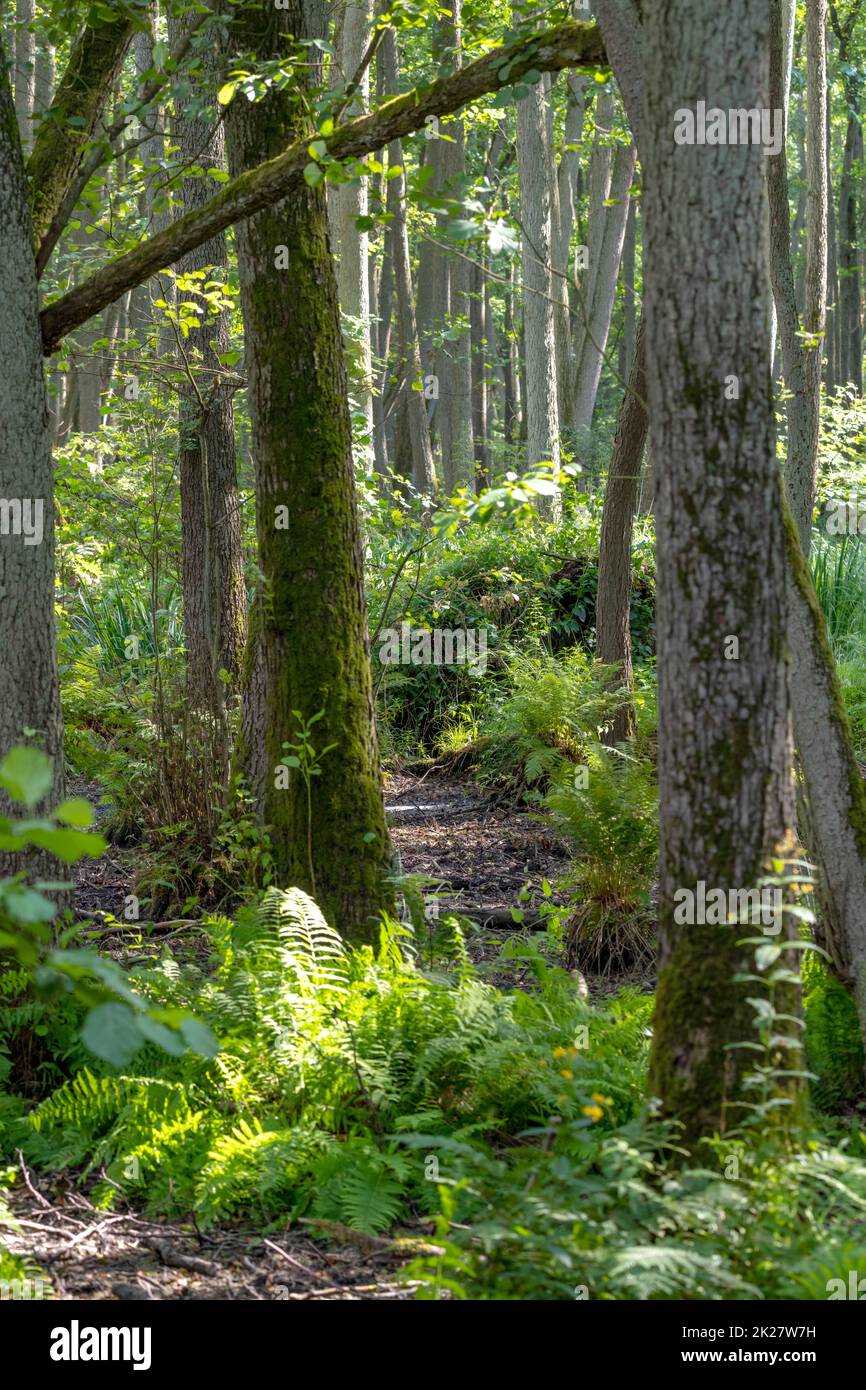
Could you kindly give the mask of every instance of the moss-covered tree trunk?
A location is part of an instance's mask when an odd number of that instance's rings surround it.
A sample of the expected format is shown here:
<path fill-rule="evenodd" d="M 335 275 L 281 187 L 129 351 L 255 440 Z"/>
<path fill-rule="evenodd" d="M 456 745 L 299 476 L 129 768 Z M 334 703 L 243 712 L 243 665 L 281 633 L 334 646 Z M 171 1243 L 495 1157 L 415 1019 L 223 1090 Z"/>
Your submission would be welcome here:
<path fill-rule="evenodd" d="M 764 152 L 760 144 L 676 144 L 677 112 L 705 99 L 708 108 L 769 108 L 769 5 L 729 0 L 723 25 L 706 0 L 644 0 L 643 38 L 646 79 L 645 307 L 647 372 L 653 449 L 660 465 L 657 505 L 657 627 L 659 680 L 660 900 L 660 970 L 651 1065 L 651 1087 L 667 1112 L 682 1121 L 688 1142 L 733 1125 L 751 1055 L 728 1045 L 754 1039 L 754 1014 L 734 976 L 751 961 L 737 925 L 702 925 L 697 885 L 725 892 L 753 889 L 792 820 L 785 634 L 785 555 L 776 461 L 771 379 Z M 694 895 L 692 923 L 685 921 L 683 889 Z"/>
<path fill-rule="evenodd" d="M 392 864 L 379 771 L 369 657 L 361 543 L 355 498 L 345 368 L 323 187 L 305 188 L 239 226 L 237 240 L 256 479 L 259 562 L 263 580 L 247 667 L 244 754 L 272 836 L 279 881 L 312 891 L 331 920 L 349 937 L 372 938 L 378 912 L 392 903 L 392 893 L 384 879 Z M 286 10 L 244 6 L 232 30 L 234 44 L 257 63 L 300 53 L 292 84 L 254 104 L 239 96 L 227 109 L 226 130 L 230 169 L 235 176 L 279 152 L 307 127 L 302 89 L 316 77 L 308 65 L 317 49 L 295 49 L 288 35 L 300 40 L 322 36 L 320 9 L 294 0 Z M 323 716 L 310 730 L 320 774 L 310 779 L 311 816 L 301 769 L 285 767 L 285 742 L 300 743 L 298 711 L 303 721 Z"/>

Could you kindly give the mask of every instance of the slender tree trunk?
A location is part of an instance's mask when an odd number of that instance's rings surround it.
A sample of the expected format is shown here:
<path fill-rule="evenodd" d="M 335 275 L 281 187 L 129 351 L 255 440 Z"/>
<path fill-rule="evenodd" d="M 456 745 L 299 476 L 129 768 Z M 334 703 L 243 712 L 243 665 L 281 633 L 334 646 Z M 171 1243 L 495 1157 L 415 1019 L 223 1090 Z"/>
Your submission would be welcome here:
<path fill-rule="evenodd" d="M 36 103 L 36 43 L 32 26 L 35 18 L 35 0 L 16 0 L 15 61 L 15 108 L 20 138 L 25 154 L 31 150 L 33 135 L 33 114 Z"/>
<path fill-rule="evenodd" d="M 392 892 L 384 880 L 393 862 L 381 790 L 369 657 L 361 539 L 355 500 L 350 425 L 335 276 L 329 245 L 324 190 L 308 185 L 287 200 L 252 217 L 236 229 L 256 478 L 259 562 L 264 581 L 246 665 L 249 681 L 244 719 L 247 759 L 271 834 L 278 879 L 308 889 L 342 932 L 357 939 L 376 940 L 378 912 L 392 904 Z M 297 88 L 272 92 L 255 104 L 238 98 L 227 107 L 226 134 L 230 168 L 234 176 L 283 150 L 293 136 L 308 132 L 302 86 L 316 77 L 308 71 Z M 292 0 L 289 9 L 278 11 L 249 4 L 236 11 L 232 37 L 260 63 L 289 55 L 289 35 L 300 41 L 322 37 L 324 19 L 319 6 Z M 286 768 L 287 742 L 299 745 L 304 730 L 294 712 L 311 725 L 311 744 L 321 773 L 307 784 L 300 768 Z M 304 49 L 308 63 L 316 49 Z"/>
<path fill-rule="evenodd" d="M 644 320 L 641 316 L 638 327 L 633 365 L 620 409 L 604 500 L 600 540 L 597 604 L 597 656 L 600 661 L 616 668 L 618 684 L 631 690 L 633 678 L 630 625 L 631 572 L 631 541 L 642 459 L 647 435 Z M 633 738 L 636 731 L 634 708 L 629 702 L 616 714 L 606 738 L 607 742 L 614 743 Z"/>
<path fill-rule="evenodd" d="M 805 283 L 804 340 L 801 336 L 790 250 L 790 224 L 786 154 L 783 142 L 781 152 L 767 160 L 767 179 L 770 215 L 770 269 L 780 333 L 782 365 L 789 393 L 787 404 L 788 436 L 787 487 L 804 550 L 808 551 L 817 467 L 820 409 L 821 359 L 826 306 L 827 251 L 825 122 L 826 64 L 823 17 L 827 0 L 809 0 L 807 11 L 807 59 L 810 82 L 807 139 L 807 265 Z M 771 53 L 771 96 L 775 109 L 783 108 L 784 52 L 774 37 Z M 771 0 L 771 13 L 776 20 L 787 0 Z M 821 11 L 821 20 L 812 18 L 817 4 Z"/>
<path fill-rule="evenodd" d="M 824 382 L 827 394 L 832 396 L 841 381 L 839 321 L 839 291 L 837 257 L 837 239 L 835 210 L 831 174 L 832 93 L 829 82 L 827 88 L 825 126 L 827 205 L 828 226 L 827 231 L 828 257 L 827 284 L 826 363 Z"/>
<path fill-rule="evenodd" d="M 635 353 L 637 315 L 635 286 L 636 249 L 637 239 L 637 205 L 635 200 L 630 198 L 623 247 L 621 274 L 623 289 L 623 330 L 620 357 L 620 373 L 624 381 L 628 381 Z"/>
<path fill-rule="evenodd" d="M 575 369 L 569 291 L 569 267 L 571 242 L 575 224 L 578 177 L 580 172 L 580 143 L 582 138 L 585 108 L 584 90 L 585 78 L 577 74 L 566 74 L 566 110 L 563 134 L 563 149 L 557 169 L 555 206 L 556 210 L 553 261 L 552 292 L 556 302 L 555 323 L 557 354 L 556 372 L 558 396 L 558 417 L 561 423 L 567 421 L 571 413 L 571 392 Z"/>
<path fill-rule="evenodd" d="M 357 219 L 368 216 L 368 180 L 362 177 L 350 183 L 335 185 L 329 192 L 329 208 L 336 257 L 339 304 L 344 314 L 358 321 L 357 358 L 358 373 L 362 383 L 360 404 L 366 419 L 368 432 L 372 436 L 373 423 L 369 285 L 368 276 L 368 232 L 356 226 Z M 372 0 L 345 0 L 336 52 L 339 66 L 338 86 L 346 86 L 352 81 L 370 41 L 372 29 Z M 369 107 L 369 69 L 363 75 L 346 112 L 348 118 L 360 115 Z"/>
<path fill-rule="evenodd" d="M 406 377 L 403 388 L 413 483 L 420 492 L 429 495 L 436 485 L 425 398 L 421 389 L 422 374 L 405 207 L 406 187 L 403 160 L 402 141 L 392 141 L 388 148 L 388 209 L 391 216 L 391 240 L 396 294 L 399 352 L 399 370 Z M 386 92 L 395 94 L 398 86 L 398 60 L 396 32 L 389 27 L 380 46 L 380 57 L 385 76 Z"/>
<path fill-rule="evenodd" d="M 851 745 L 841 691 L 804 556 L 808 554 L 817 471 L 819 433 L 821 332 L 824 324 L 827 256 L 826 55 L 824 47 L 826 0 L 807 0 L 806 26 L 808 110 L 807 141 L 807 242 L 803 339 L 791 293 L 792 280 L 786 230 L 787 193 L 783 154 L 769 162 L 771 205 L 772 264 L 789 401 L 789 429 L 786 489 L 790 505 L 787 551 L 788 630 L 791 647 L 791 685 L 795 738 L 805 782 L 800 809 L 801 830 L 818 869 L 820 906 L 818 926 L 822 944 L 829 950 L 840 976 L 854 988 L 865 1038 L 866 1028 L 866 796 Z M 778 75 L 778 54 L 774 47 L 773 79 Z"/>
<path fill-rule="evenodd" d="M 56 77 L 56 54 L 54 46 L 46 41 L 40 41 L 36 51 L 35 84 L 34 95 L 36 112 L 42 115 L 48 110 L 53 100 Z"/>
<path fill-rule="evenodd" d="M 517 348 L 517 336 L 514 317 L 515 267 L 512 263 L 510 271 L 510 282 L 504 294 L 504 316 L 505 354 L 503 363 L 504 383 L 504 432 L 506 443 L 512 445 L 517 442 L 520 432 L 520 411 L 518 395 L 519 381 L 519 364 Z"/>
<path fill-rule="evenodd" d="M 449 490 L 464 486 L 474 491 L 474 446 L 472 424 L 472 385 L 470 307 L 472 267 L 465 250 L 460 248 L 447 257 L 448 303 L 447 324 L 449 331 L 441 352 L 439 408 L 444 478 Z M 462 215 L 463 181 L 465 173 L 465 130 L 462 118 L 458 115 L 448 126 L 451 141 L 449 163 L 451 194 L 455 201 L 452 215 Z M 443 32 L 451 66 L 458 72 L 462 66 L 462 0 L 448 0 L 452 17 L 443 21 Z"/>
<path fill-rule="evenodd" d="M 548 134 L 548 109 L 550 98 L 550 77 L 544 75 L 517 104 L 517 133 L 522 241 L 523 316 L 525 338 L 524 377 L 526 388 L 527 468 L 534 471 L 542 461 L 550 461 L 558 467 L 560 460 L 555 318 L 551 271 L 554 242 L 553 207 L 554 172 Z"/>
<path fill-rule="evenodd" d="M 591 428 L 603 361 L 614 308 L 617 278 L 622 254 L 630 200 L 628 193 L 634 178 L 636 151 L 633 143 L 628 146 L 619 146 L 615 154 L 609 192 L 609 206 L 605 207 L 604 230 L 596 271 L 592 279 L 591 298 L 587 305 L 588 323 L 578 364 L 575 387 L 572 424 L 583 449 Z"/>
<path fill-rule="evenodd" d="M 849 110 L 839 197 L 839 247 L 841 376 L 844 383 L 852 383 L 858 395 L 862 395 L 862 339 L 860 267 L 858 221 L 859 215 L 857 182 L 854 169 L 862 165 L 863 153 L 862 127 L 857 113 Z M 855 88 L 848 100 L 857 100 Z"/>
<path fill-rule="evenodd" d="M 233 388 L 219 359 L 230 347 L 229 311 L 224 308 L 192 328 L 180 346 L 190 379 L 182 385 L 178 428 L 182 534 L 182 570 L 187 700 L 190 710 L 207 713 L 215 723 L 214 768 L 224 785 L 229 746 L 225 724 L 225 699 L 233 695 L 220 672 L 237 681 L 246 633 L 246 596 L 241 545 L 241 522 L 235 458 Z M 223 126 L 207 113 L 190 117 L 179 104 L 175 112 L 174 135 L 183 164 L 218 170 L 225 166 Z M 201 276 L 195 283 L 202 290 L 206 281 L 228 282 L 228 253 L 225 233 L 220 233 L 180 261 L 179 272 Z M 183 211 L 197 209 L 217 190 L 218 182 L 205 176 L 183 180 Z M 169 34 L 172 47 L 180 42 L 189 23 L 170 19 Z M 217 63 L 206 60 L 207 74 L 216 78 Z"/>
<path fill-rule="evenodd" d="M 858 228 L 859 200 L 855 166 L 862 167 L 863 143 L 860 110 L 861 77 L 857 67 L 852 64 L 851 45 L 854 28 L 860 9 L 860 0 L 855 0 L 841 22 L 836 5 L 829 6 L 829 14 L 838 43 L 838 66 L 842 72 L 847 116 L 847 125 L 839 192 L 838 235 L 838 304 L 839 360 L 838 364 L 840 384 L 852 383 L 858 395 L 863 395 L 862 353 L 861 277 Z"/>
<path fill-rule="evenodd" d="M 779 503 L 773 416 L 763 148 L 755 145 L 697 146 L 674 143 L 675 112 L 703 96 L 709 108 L 769 108 L 769 7 L 729 0 L 723 26 L 705 0 L 643 0 L 643 41 L 646 69 L 645 307 L 647 316 L 647 369 L 653 448 L 664 466 L 657 498 L 657 610 L 661 847 L 659 921 L 661 950 L 651 1065 L 651 1089 L 683 1124 L 687 1143 L 725 1129 L 741 1119 L 743 1073 L 752 1067 L 748 1053 L 728 1047 L 754 1037 L 754 1014 L 734 976 L 752 961 L 737 925 L 686 925 L 674 915 L 682 890 L 696 895 L 699 882 L 724 892 L 754 888 L 775 848 L 789 836 L 793 818 L 785 646 L 784 534 Z M 731 538 L 736 536 L 736 565 L 731 562 Z"/>
<path fill-rule="evenodd" d="M 488 336 L 486 330 L 486 278 L 483 263 L 476 261 L 473 268 L 472 294 L 470 304 L 470 318 L 472 349 L 471 370 L 472 392 L 472 417 L 474 444 L 475 476 L 476 491 L 480 491 L 490 483 L 490 453 L 488 439 L 488 389 L 487 376 Z"/>

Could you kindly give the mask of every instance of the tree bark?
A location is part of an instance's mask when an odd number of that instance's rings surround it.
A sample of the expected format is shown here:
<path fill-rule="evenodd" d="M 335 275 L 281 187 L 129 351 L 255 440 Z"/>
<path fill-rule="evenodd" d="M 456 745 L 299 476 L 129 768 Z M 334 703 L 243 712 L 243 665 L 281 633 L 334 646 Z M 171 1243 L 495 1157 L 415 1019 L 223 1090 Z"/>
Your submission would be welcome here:
<path fill-rule="evenodd" d="M 16 0 L 15 11 L 16 22 L 14 55 L 15 61 L 15 108 L 20 140 L 25 153 L 31 149 L 33 135 L 33 115 L 35 106 L 36 56 L 35 36 L 32 27 L 35 17 L 35 0 Z"/>
<path fill-rule="evenodd" d="M 555 313 L 551 274 L 554 250 L 553 193 L 555 176 L 548 134 L 550 78 L 544 74 L 517 104 L 517 135 L 522 243 L 523 312 L 525 339 L 524 374 L 526 393 L 527 449 L 526 467 L 534 472 L 542 461 L 552 462 L 557 468 L 560 462 Z"/>
<path fill-rule="evenodd" d="M 474 459 L 470 307 L 472 268 L 465 251 L 458 247 L 454 253 L 442 255 L 447 295 L 446 334 L 439 357 L 439 419 L 444 481 L 450 491 L 462 486 L 474 491 Z M 462 119 L 458 117 L 449 123 L 444 169 L 448 197 L 451 201 L 450 216 L 462 215 L 463 181 L 465 173 L 465 132 Z M 450 17 L 441 17 L 443 54 L 457 72 L 462 69 L 462 0 L 450 0 Z"/>
<path fill-rule="evenodd" d="M 358 321 L 360 336 L 358 342 L 358 373 L 361 379 L 360 400 L 371 442 L 373 427 L 369 284 L 368 279 L 368 232 L 356 226 L 356 220 L 368 214 L 367 178 L 361 177 L 349 183 L 335 185 L 329 192 L 329 208 L 336 260 L 339 303 L 344 314 Z M 336 52 L 339 69 L 339 85 L 346 86 L 352 81 L 369 44 L 372 31 L 372 0 L 346 0 Z M 369 103 L 369 70 L 365 70 L 347 109 L 348 116 L 360 115 L 367 111 Z"/>
<path fill-rule="evenodd" d="M 862 357 L 861 285 L 858 225 L 859 201 L 854 169 L 863 160 L 863 136 L 859 110 L 861 79 L 858 69 L 852 67 L 850 47 L 860 4 L 858 0 L 852 5 L 844 21 L 840 22 L 835 3 L 829 5 L 829 14 L 837 40 L 839 65 L 844 74 L 843 85 L 848 116 L 839 192 L 838 231 L 838 266 L 839 288 L 838 310 L 840 359 L 839 370 L 841 384 L 852 383 L 858 395 L 862 395 L 863 385 Z"/>
<path fill-rule="evenodd" d="M 727 1128 L 741 1119 L 742 1085 L 750 1054 L 728 1047 L 754 1037 L 754 1014 L 734 976 L 752 961 L 737 925 L 681 925 L 673 915 L 678 890 L 696 891 L 698 883 L 725 891 L 755 888 L 772 853 L 790 832 L 793 817 L 785 647 L 784 535 L 778 492 L 773 413 L 763 148 L 755 145 L 698 146 L 674 144 L 675 112 L 704 95 L 709 108 L 769 108 L 769 9 L 746 0 L 729 0 L 723 26 L 705 0 L 644 0 L 643 42 L 646 65 L 645 309 L 647 316 L 647 368 L 653 448 L 664 466 L 657 497 L 657 630 L 659 685 L 659 778 L 661 837 L 659 909 L 660 966 L 649 1084 L 667 1112 L 681 1120 L 687 1144 Z"/>
<path fill-rule="evenodd" d="M 362 548 L 355 500 L 350 424 L 335 275 L 328 240 L 325 195 L 322 186 L 303 185 L 290 197 L 240 226 L 237 239 L 255 468 L 259 563 L 264 582 L 248 651 L 244 722 L 247 760 L 272 838 L 278 880 L 311 891 L 330 920 L 348 937 L 371 941 L 378 937 L 378 913 L 392 905 L 394 895 L 384 879 L 393 863 L 380 782 L 368 646 Z M 235 102 L 227 110 L 226 135 L 230 167 L 236 179 L 301 136 L 308 145 L 310 136 L 303 104 L 292 90 L 272 91 L 259 103 Z M 260 63 L 288 55 L 295 40 L 321 37 L 323 18 L 319 7 L 294 0 L 286 11 L 264 10 L 252 3 L 237 10 L 232 37 Z M 304 729 L 296 712 L 311 725 L 311 741 L 320 773 L 306 784 L 300 769 L 285 766 L 287 742 L 299 745 Z M 298 68 L 300 88 L 316 80 L 310 68 Z"/>
<path fill-rule="evenodd" d="M 786 152 L 783 144 L 779 154 L 767 159 L 767 180 L 770 215 L 771 277 L 778 319 L 783 369 L 787 387 L 788 457 L 786 476 L 789 500 L 804 550 L 808 553 L 817 466 L 820 413 L 821 362 L 826 306 L 827 250 L 827 201 L 825 135 L 826 61 L 824 46 L 824 18 L 827 0 L 809 0 L 807 7 L 807 59 L 809 82 L 809 103 L 807 125 L 807 239 L 804 322 L 805 342 L 801 336 L 792 265 Z M 775 109 L 783 109 L 784 52 L 776 36 L 785 0 L 770 0 L 775 33 L 771 49 L 771 100 Z"/>
<path fill-rule="evenodd" d="M 604 356 L 614 308 L 617 281 L 622 254 L 630 200 L 628 191 L 633 181 L 636 161 L 636 146 L 632 143 L 627 146 L 618 146 L 614 157 L 608 199 L 610 205 L 604 207 L 603 234 L 597 254 L 595 273 L 590 280 L 589 296 L 582 307 L 588 317 L 577 365 L 572 424 L 581 445 L 585 448 L 592 422 Z"/>
<path fill-rule="evenodd" d="M 186 690 L 188 709 L 209 715 L 215 731 L 212 752 L 223 787 L 226 783 L 228 750 L 224 706 L 234 693 L 221 677 L 221 670 L 237 681 L 246 632 L 246 595 L 241 544 L 241 522 L 235 458 L 233 389 L 220 358 L 230 347 L 229 310 L 223 309 L 200 321 L 180 344 L 189 379 L 181 387 L 178 424 L 182 538 L 182 579 L 186 660 Z M 190 116 L 179 103 L 174 115 L 174 138 L 183 164 L 218 169 L 226 165 L 222 124 L 207 113 Z M 228 253 L 225 233 L 220 233 L 183 258 L 177 268 L 183 274 L 199 274 L 195 287 L 203 291 L 206 281 L 228 282 Z M 198 209 L 217 191 L 217 181 L 206 177 L 184 178 L 182 192 L 184 212 Z M 169 35 L 173 46 L 182 39 L 186 21 L 169 17 Z M 204 60 L 206 76 L 216 78 L 218 65 L 214 58 Z"/>
<path fill-rule="evenodd" d="M 40 809 L 52 808 L 64 794 L 64 751 L 55 639 L 54 548 L 54 500 L 49 425 L 38 320 L 38 294 L 32 246 L 32 223 L 29 196 L 12 95 L 6 73 L 6 56 L 0 41 L 0 241 L 4 250 L 0 260 L 0 449 L 4 503 L 14 501 L 29 504 L 31 525 L 41 512 L 41 538 L 29 545 L 21 523 L 0 536 L 0 651 L 0 757 L 28 738 L 27 730 L 35 731 L 35 740 L 53 761 L 54 782 Z M 25 866 L 56 880 L 58 866 L 44 854 L 27 854 Z M 0 875 L 25 868 L 20 856 L 1 856 Z M 8 801 L 1 797 L 0 811 L 8 813 Z"/>
<path fill-rule="evenodd" d="M 615 668 L 620 686 L 631 689 L 633 680 L 630 623 L 631 575 L 631 541 L 642 459 L 647 435 L 644 320 L 641 315 L 637 331 L 634 361 L 620 409 L 605 493 L 601 526 L 596 614 L 597 618 L 597 656 L 600 661 Z M 606 742 L 617 743 L 634 737 L 636 730 L 634 707 L 630 702 L 618 711 L 605 738 Z"/>
<path fill-rule="evenodd" d="M 412 465 L 412 477 L 415 487 L 425 495 L 431 494 L 435 486 L 435 473 L 425 399 L 421 388 L 422 368 L 419 344 L 405 207 L 406 189 L 402 144 L 398 139 L 388 146 L 388 173 L 400 169 L 399 175 L 388 179 L 388 207 L 391 214 L 391 240 L 397 308 L 399 355 L 398 373 L 404 373 L 404 392 Z M 379 50 L 387 91 L 395 93 L 398 83 L 397 37 L 393 28 L 388 28 Z"/>

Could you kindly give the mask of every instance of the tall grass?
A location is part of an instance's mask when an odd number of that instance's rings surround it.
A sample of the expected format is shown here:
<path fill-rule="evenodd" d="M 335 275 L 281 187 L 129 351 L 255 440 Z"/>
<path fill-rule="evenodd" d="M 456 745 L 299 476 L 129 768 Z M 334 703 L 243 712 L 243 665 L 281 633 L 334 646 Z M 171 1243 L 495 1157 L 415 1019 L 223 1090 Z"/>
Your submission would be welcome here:
<path fill-rule="evenodd" d="M 824 616 L 830 641 L 837 657 L 847 656 L 852 650 L 866 647 L 866 548 L 858 536 L 846 536 L 832 540 L 816 532 L 813 537 L 810 559 L 810 568 L 817 597 Z"/>

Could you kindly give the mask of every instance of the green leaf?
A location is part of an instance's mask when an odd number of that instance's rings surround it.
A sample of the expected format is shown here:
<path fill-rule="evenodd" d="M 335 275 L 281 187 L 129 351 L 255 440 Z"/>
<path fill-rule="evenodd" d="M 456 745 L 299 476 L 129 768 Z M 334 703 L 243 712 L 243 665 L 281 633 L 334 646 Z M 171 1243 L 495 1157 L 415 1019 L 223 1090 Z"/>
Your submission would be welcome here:
<path fill-rule="evenodd" d="M 30 842 L 47 850 L 66 863 L 75 863 L 84 856 L 99 857 L 106 848 L 106 843 L 101 837 L 88 832 L 72 829 L 54 829 L 50 830 L 35 830 L 29 833 Z"/>
<path fill-rule="evenodd" d="M 232 102 L 237 86 L 237 82 L 228 82 L 221 87 L 217 94 L 218 103 L 222 106 L 226 106 Z"/>
<path fill-rule="evenodd" d="M 137 1026 L 144 1039 L 158 1046 L 168 1053 L 173 1056 L 182 1056 L 186 1050 L 184 1042 L 177 1032 L 154 1019 L 147 1014 L 142 1014 L 137 1019 Z"/>
<path fill-rule="evenodd" d="M 94 821 L 93 811 L 89 803 L 82 798 L 70 798 L 63 801 L 55 810 L 55 817 L 65 825 L 80 828 L 88 828 L 93 825 Z"/>
<path fill-rule="evenodd" d="M 12 885 L 2 894 L 2 903 L 9 916 L 20 923 L 50 922 L 57 914 L 57 905 L 41 893 L 24 885 Z"/>
<path fill-rule="evenodd" d="M 214 1034 L 210 1028 L 199 1020 L 190 1017 L 183 1020 L 180 1025 L 180 1033 L 192 1051 L 205 1058 L 213 1058 L 219 1051 L 219 1044 Z"/>
<path fill-rule="evenodd" d="M 40 749 L 16 747 L 9 752 L 0 764 L 0 783 L 14 799 L 31 808 L 49 791 L 53 783 L 52 761 Z"/>
<path fill-rule="evenodd" d="M 82 1039 L 87 1047 L 97 1056 L 116 1067 L 125 1066 L 142 1046 L 143 1038 L 138 1021 L 128 1006 L 118 1003 L 107 1003 L 96 1006 L 89 1012 L 82 1030 Z"/>

